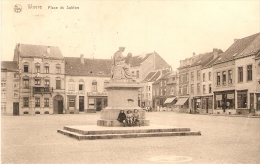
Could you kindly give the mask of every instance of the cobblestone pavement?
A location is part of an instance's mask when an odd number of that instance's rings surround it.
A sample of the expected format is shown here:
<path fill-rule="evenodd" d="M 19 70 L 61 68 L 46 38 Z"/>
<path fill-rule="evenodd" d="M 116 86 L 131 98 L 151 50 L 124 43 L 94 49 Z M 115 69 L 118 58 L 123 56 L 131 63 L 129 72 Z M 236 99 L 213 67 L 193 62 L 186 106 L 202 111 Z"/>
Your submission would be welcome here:
<path fill-rule="evenodd" d="M 183 114 L 171 112 L 152 112 L 147 114 L 147 119 L 150 119 L 152 124 L 156 124 L 181 127 L 189 127 L 193 131 L 201 131 L 202 136 L 162 137 L 138 138 L 106 139 L 102 140 L 84 140 L 80 141 L 57 133 L 57 129 L 61 129 L 67 125 L 94 125 L 99 118 L 100 113 L 89 114 L 65 115 L 47 115 L 25 116 L 2 116 L 2 150 L 1 157 L 2 163 L 99 163 L 178 163 L 176 162 L 185 163 L 260 163 L 260 118 L 231 117 L 203 115 Z"/>

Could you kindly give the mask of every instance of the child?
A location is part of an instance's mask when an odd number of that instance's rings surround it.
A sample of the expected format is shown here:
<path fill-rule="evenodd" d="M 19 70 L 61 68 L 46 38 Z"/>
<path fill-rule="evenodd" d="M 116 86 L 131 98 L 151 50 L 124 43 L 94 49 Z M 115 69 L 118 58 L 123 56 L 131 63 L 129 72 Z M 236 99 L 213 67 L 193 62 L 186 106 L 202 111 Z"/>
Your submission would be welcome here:
<path fill-rule="evenodd" d="M 123 123 L 124 127 L 125 125 L 126 117 L 126 113 L 125 115 L 124 110 L 121 110 L 118 116 L 118 119 L 117 120 L 122 123 Z"/>
<path fill-rule="evenodd" d="M 132 123 L 133 119 L 133 116 L 131 111 L 129 110 L 128 109 L 126 116 L 127 124 L 130 126 L 132 126 L 133 121 Z"/>
<path fill-rule="evenodd" d="M 133 115 L 133 124 L 137 124 L 138 123 L 140 127 L 139 116 L 140 116 L 138 111 L 139 110 L 135 109 Z"/>

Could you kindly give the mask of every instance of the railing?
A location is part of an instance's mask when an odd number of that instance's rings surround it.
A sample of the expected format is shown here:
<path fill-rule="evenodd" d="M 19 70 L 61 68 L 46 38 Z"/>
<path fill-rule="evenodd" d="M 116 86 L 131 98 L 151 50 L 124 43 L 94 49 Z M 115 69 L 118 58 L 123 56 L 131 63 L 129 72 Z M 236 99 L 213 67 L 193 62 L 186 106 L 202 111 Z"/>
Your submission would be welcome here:
<path fill-rule="evenodd" d="M 33 93 L 36 94 L 49 93 L 53 92 L 53 87 L 33 87 Z"/>

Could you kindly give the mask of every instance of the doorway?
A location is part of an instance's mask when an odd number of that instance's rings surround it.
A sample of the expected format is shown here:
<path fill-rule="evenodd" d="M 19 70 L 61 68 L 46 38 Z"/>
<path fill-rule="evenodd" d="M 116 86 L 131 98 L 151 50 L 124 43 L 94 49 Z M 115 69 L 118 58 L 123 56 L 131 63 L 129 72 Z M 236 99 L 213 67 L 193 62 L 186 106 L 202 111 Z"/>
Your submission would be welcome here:
<path fill-rule="evenodd" d="M 102 107 L 102 98 L 96 98 L 96 111 L 101 111 Z"/>
<path fill-rule="evenodd" d="M 84 112 L 84 96 L 79 96 L 79 112 Z"/>
<path fill-rule="evenodd" d="M 53 114 L 63 114 L 63 97 L 61 95 L 57 95 L 54 97 L 53 106 Z"/>
<path fill-rule="evenodd" d="M 254 93 L 250 93 L 250 108 L 249 113 L 255 113 L 254 106 Z"/>
<path fill-rule="evenodd" d="M 19 114 L 19 102 L 13 102 L 13 114 L 14 116 L 18 116 Z"/>

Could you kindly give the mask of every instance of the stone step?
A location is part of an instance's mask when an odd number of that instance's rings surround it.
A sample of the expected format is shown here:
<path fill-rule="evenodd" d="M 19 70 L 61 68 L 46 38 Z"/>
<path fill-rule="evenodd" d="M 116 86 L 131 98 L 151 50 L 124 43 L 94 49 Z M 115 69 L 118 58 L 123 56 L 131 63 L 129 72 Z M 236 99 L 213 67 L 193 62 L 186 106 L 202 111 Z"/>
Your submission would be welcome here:
<path fill-rule="evenodd" d="M 89 135 L 108 134 L 118 134 L 137 133 L 149 133 L 168 132 L 186 132 L 190 131 L 190 128 L 182 128 L 164 127 L 160 126 L 158 127 L 154 126 L 148 127 L 147 126 L 143 127 L 133 126 L 135 127 L 109 127 L 91 126 L 66 126 L 65 125 L 64 130 L 68 131 L 73 132 L 84 135 Z"/>
<path fill-rule="evenodd" d="M 122 138 L 130 138 L 147 137 L 154 137 L 171 136 L 190 136 L 201 135 L 201 132 L 186 131 L 180 132 L 159 132 L 141 133 L 132 133 L 114 134 L 104 134 L 88 135 L 84 135 L 77 133 L 65 130 L 57 130 L 57 132 L 68 136 L 79 140 L 88 140 L 101 139 L 105 139 Z"/>

